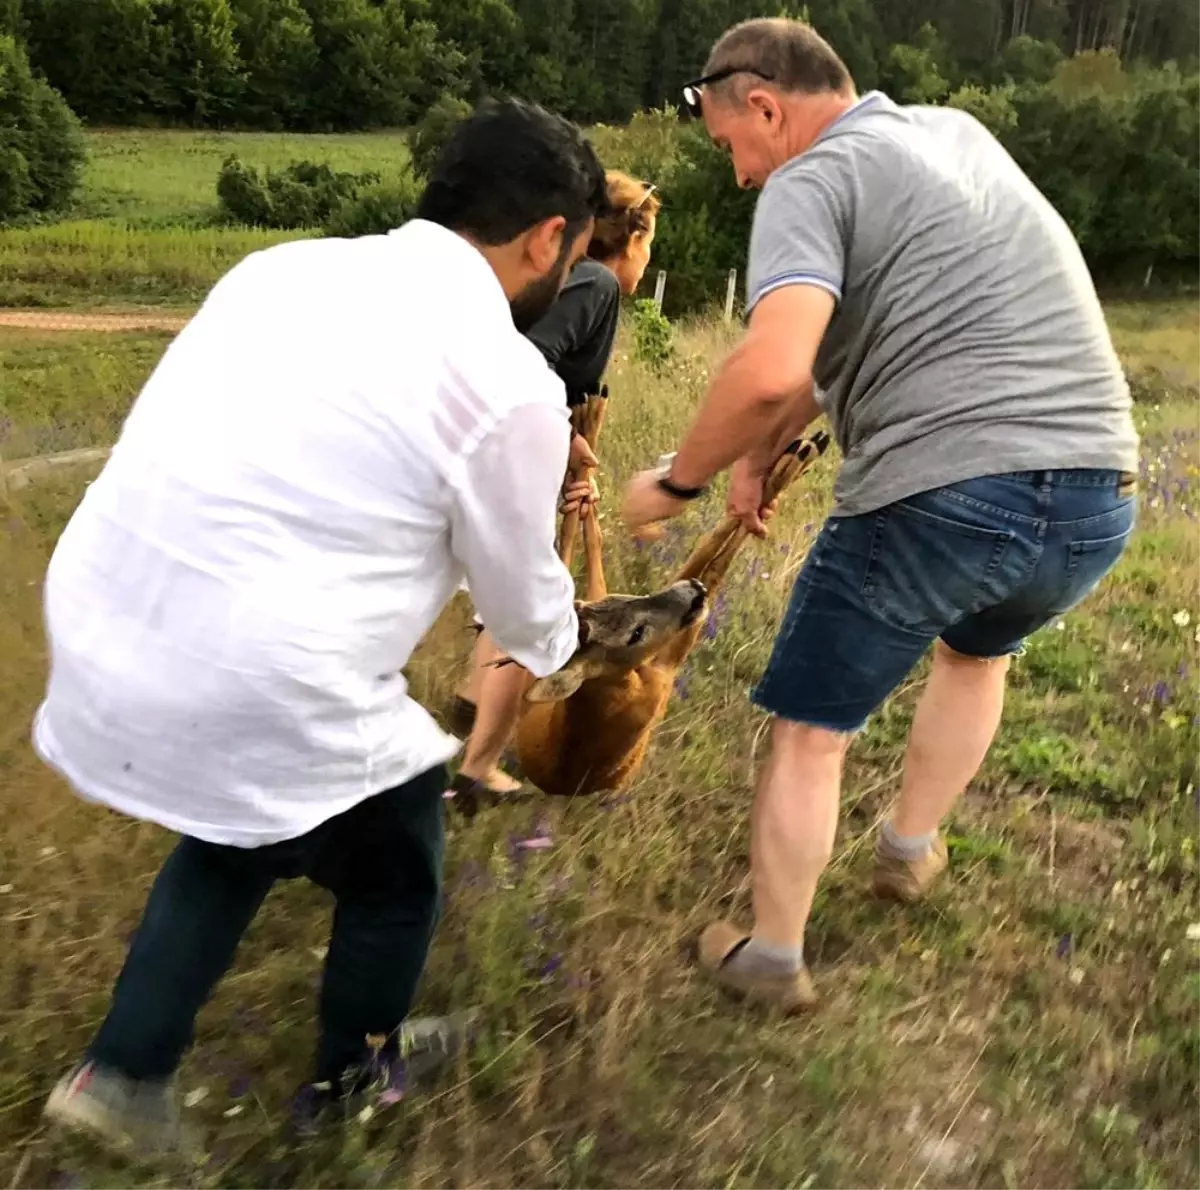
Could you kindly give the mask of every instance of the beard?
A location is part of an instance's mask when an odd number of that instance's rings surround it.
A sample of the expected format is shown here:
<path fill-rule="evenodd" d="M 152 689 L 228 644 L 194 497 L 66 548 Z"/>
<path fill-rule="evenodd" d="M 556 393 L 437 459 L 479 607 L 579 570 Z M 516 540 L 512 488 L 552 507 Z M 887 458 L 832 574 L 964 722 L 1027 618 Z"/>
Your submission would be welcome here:
<path fill-rule="evenodd" d="M 509 301 L 514 327 L 524 335 L 539 322 L 555 303 L 564 283 L 571 242 L 564 237 L 563 250 L 549 273 L 530 282 Z"/>

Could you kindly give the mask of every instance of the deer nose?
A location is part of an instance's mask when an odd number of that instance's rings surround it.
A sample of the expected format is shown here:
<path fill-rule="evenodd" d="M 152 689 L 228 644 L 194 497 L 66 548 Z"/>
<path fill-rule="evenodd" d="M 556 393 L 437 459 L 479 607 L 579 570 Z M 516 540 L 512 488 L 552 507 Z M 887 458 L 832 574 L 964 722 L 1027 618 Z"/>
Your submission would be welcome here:
<path fill-rule="evenodd" d="M 707 590 L 703 583 L 693 577 L 687 581 L 695 593 L 695 603 L 697 604 L 703 601 L 707 596 Z"/>

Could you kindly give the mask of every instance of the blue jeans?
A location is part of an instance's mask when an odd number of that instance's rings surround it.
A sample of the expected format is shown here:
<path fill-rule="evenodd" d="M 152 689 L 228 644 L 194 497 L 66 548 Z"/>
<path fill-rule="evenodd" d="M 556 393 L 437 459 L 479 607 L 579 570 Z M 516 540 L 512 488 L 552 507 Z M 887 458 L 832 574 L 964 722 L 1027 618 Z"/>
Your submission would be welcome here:
<path fill-rule="evenodd" d="M 936 638 L 957 652 L 977 658 L 993 658 L 1019 652 L 1026 637 L 1082 600 L 1117 562 L 1137 520 L 1132 477 L 1118 471 L 1083 469 L 1013 473 L 979 478 L 928 491 L 862 515 L 827 520 L 799 574 L 767 668 L 751 697 L 757 705 L 783 719 L 842 732 L 856 732 L 901 682 Z"/>
<path fill-rule="evenodd" d="M 367 1034 L 385 1034 L 384 1057 L 395 1056 L 398 1027 L 407 1016 L 441 909 L 445 766 L 438 765 L 405 784 L 370 797 L 298 838 L 253 849 L 219 845 L 183 836 L 157 876 L 113 994 L 111 1007 L 88 1051 L 89 1058 L 137 1079 L 163 1079 L 173 1074 L 191 1043 L 196 1016 L 229 966 L 243 934 L 276 881 L 304 877 L 334 893 L 336 904 L 320 996 L 320 1033 L 315 1078 L 336 1084 L 346 1070 L 367 1060 Z"/>

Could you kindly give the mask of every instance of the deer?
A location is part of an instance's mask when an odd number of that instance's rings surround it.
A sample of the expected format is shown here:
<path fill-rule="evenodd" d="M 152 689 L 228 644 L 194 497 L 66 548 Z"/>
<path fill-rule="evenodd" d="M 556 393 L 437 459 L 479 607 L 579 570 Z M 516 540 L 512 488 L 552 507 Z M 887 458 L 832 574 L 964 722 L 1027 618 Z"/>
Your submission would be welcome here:
<path fill-rule="evenodd" d="M 574 509 L 564 515 L 557 544 L 559 555 L 570 568 L 581 525 L 585 556 L 585 595 L 576 606 L 580 624 L 580 645 L 561 670 L 533 682 L 527 690 L 516 730 L 517 757 L 525 778 L 546 795 L 569 798 L 616 792 L 628 785 L 642 767 L 653 732 L 665 715 L 678 673 L 700 638 L 713 598 L 749 533 L 738 518 L 729 514 L 700 540 L 669 585 L 650 595 L 609 594 L 603 568 L 601 530 L 594 510 L 581 518 Z M 764 489 L 766 503 L 771 503 L 825 452 L 830 436 L 822 432 L 793 442 L 776 463 Z M 602 395 L 573 410 L 572 425 L 595 449 L 607 404 Z M 510 658 L 499 658 L 493 665 L 515 664 Z"/>

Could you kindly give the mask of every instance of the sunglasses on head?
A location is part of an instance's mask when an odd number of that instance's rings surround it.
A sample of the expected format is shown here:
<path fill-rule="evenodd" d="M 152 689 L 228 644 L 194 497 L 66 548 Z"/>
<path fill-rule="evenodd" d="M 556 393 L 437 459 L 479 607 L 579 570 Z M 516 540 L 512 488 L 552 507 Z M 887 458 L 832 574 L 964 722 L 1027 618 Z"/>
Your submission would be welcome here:
<path fill-rule="evenodd" d="M 701 97 L 704 86 L 722 81 L 740 73 L 750 73 L 765 81 L 773 81 L 773 76 L 751 67 L 734 66 L 722 69 L 685 84 L 682 89 L 685 107 L 691 116 L 698 118 L 702 115 Z"/>
<path fill-rule="evenodd" d="M 657 189 L 656 184 L 651 183 L 647 183 L 644 193 L 637 203 L 632 205 L 628 210 L 637 210 L 646 203 L 650 196 Z"/>

